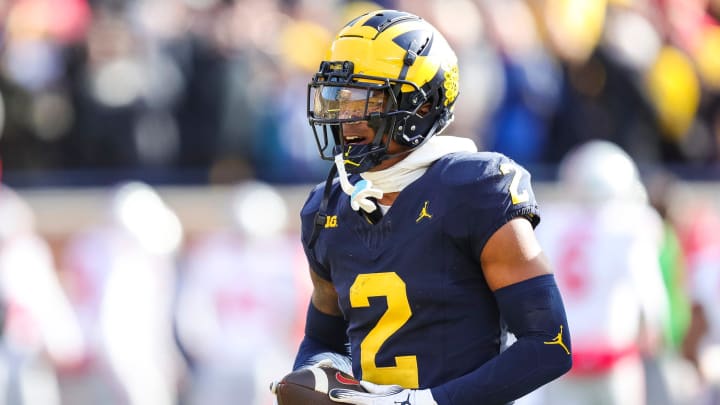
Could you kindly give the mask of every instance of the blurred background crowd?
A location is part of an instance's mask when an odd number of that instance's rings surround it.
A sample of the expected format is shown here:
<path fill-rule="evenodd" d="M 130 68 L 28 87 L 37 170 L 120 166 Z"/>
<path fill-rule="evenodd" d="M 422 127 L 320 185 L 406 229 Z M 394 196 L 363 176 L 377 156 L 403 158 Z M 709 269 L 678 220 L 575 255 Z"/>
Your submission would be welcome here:
<path fill-rule="evenodd" d="M 338 28 L 362 11 L 392 7 L 421 15 L 446 35 L 460 61 L 460 98 L 449 134 L 473 138 L 480 148 L 504 153 L 532 171 L 541 207 L 551 214 L 569 197 L 559 167 L 569 152 L 591 140 L 612 141 L 633 161 L 635 173 L 611 170 L 605 186 L 636 175 L 643 184 L 645 204 L 658 215 L 661 231 L 648 231 L 663 290 L 648 313 L 660 320 L 637 330 L 638 352 L 644 360 L 647 404 L 719 404 L 720 359 L 720 281 L 720 0 L 393 0 L 371 2 L 342 0 L 0 0 L 0 153 L 3 187 L 0 191 L 0 300 L 3 304 L 0 349 L 0 405 L 80 405 L 271 404 L 267 383 L 288 371 L 301 333 L 310 287 L 297 229 L 299 208 L 311 186 L 325 179 L 329 165 L 320 159 L 306 117 L 306 87 Z M 655 226 L 630 221 L 632 210 L 611 218 L 643 230 Z M 565 241 L 590 240 L 583 232 L 564 234 Z M 563 253 L 576 261 L 582 248 Z M 563 288 L 580 283 L 571 274 Z M 609 169 L 618 161 L 598 161 Z"/>
<path fill-rule="evenodd" d="M 318 160 L 305 118 L 305 85 L 323 57 L 335 31 L 360 11 L 375 7 L 399 8 L 420 14 L 444 32 L 460 58 L 462 102 L 458 104 L 453 134 L 474 138 L 482 148 L 504 152 L 540 175 L 552 175 L 552 167 L 575 143 L 601 137 L 615 141 L 643 165 L 663 164 L 694 178 L 717 174 L 720 133 L 720 6 L 717 0 L 438 0 L 363 2 L 332 0 L 2 0 L 0 7 L 3 24 L 0 84 L 3 159 L 8 181 L 24 185 L 55 183 L 98 184 L 132 175 L 154 182 L 225 183 L 253 177 L 275 183 L 315 182 L 328 167 Z"/>

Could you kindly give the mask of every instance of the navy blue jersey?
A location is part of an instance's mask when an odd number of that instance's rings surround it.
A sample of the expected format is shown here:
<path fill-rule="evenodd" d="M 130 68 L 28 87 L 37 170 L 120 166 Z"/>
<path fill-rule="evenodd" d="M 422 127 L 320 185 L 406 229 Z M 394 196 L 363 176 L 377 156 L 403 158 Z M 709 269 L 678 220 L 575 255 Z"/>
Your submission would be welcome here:
<path fill-rule="evenodd" d="M 450 154 L 436 161 L 425 174 L 402 191 L 389 210 L 377 224 L 371 224 L 351 207 L 336 178 L 329 195 L 326 221 L 312 250 L 307 246 L 324 192 L 324 184 L 317 186 L 310 195 L 302 211 L 302 239 L 311 268 L 321 277 L 332 282 L 338 294 L 340 307 L 349 325 L 348 329 L 355 377 L 381 384 L 400 384 L 407 388 L 426 388 L 436 386 L 474 370 L 500 352 L 504 333 L 495 298 L 484 278 L 480 264 L 480 253 L 492 234 L 511 219 L 520 216 L 526 217 L 535 225 L 539 222 L 538 209 L 527 171 L 503 155 L 487 152 Z"/>

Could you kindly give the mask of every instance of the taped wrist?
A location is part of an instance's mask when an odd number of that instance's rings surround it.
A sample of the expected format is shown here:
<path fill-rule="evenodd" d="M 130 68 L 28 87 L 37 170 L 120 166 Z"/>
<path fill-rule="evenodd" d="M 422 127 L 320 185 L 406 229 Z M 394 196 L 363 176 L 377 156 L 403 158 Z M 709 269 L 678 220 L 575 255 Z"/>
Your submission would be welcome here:
<path fill-rule="evenodd" d="M 305 334 L 304 338 L 299 347 L 292 370 L 315 363 L 323 358 L 329 358 L 333 356 L 316 357 L 320 354 L 334 353 L 338 356 L 347 358 L 344 360 L 330 358 L 337 366 L 345 362 L 349 362 L 349 343 L 346 331 L 347 329 L 347 323 L 343 317 L 328 315 L 318 310 L 311 302 L 308 308 L 306 319 Z"/>
<path fill-rule="evenodd" d="M 481 403 L 485 405 L 502 405 L 521 397 L 567 372 L 571 367 L 571 342 L 563 302 L 552 274 L 540 276 L 496 290 L 495 295 L 501 315 L 508 327 L 518 340 L 500 354 L 470 373 L 432 389 L 434 396 L 439 404 L 468 405 Z"/>

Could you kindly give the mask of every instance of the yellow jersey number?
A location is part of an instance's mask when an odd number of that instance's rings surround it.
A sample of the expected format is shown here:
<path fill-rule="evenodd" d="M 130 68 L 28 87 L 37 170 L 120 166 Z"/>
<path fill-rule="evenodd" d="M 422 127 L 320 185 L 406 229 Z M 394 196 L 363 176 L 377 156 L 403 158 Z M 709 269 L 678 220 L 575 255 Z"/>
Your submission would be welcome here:
<path fill-rule="evenodd" d="M 509 163 L 504 163 L 500 165 L 500 170 L 503 175 L 512 174 L 513 176 L 509 187 L 509 191 L 513 204 L 517 204 L 525 202 L 529 200 L 529 195 L 527 190 L 519 190 L 519 186 L 521 178 L 523 173 L 517 165 Z"/>
<path fill-rule="evenodd" d="M 350 303 L 352 308 L 370 307 L 369 297 L 385 297 L 387 302 L 387 309 L 380 318 L 375 326 L 362 341 L 360 347 L 361 351 L 360 362 L 364 379 L 371 381 L 377 384 L 397 384 L 407 388 L 419 388 L 417 359 L 416 355 L 395 356 L 395 366 L 381 367 L 376 366 L 376 357 L 384 342 L 405 324 L 410 318 L 412 314 L 406 291 L 406 283 L 394 272 L 384 272 L 380 273 L 362 274 L 357 277 L 350 289 Z"/>

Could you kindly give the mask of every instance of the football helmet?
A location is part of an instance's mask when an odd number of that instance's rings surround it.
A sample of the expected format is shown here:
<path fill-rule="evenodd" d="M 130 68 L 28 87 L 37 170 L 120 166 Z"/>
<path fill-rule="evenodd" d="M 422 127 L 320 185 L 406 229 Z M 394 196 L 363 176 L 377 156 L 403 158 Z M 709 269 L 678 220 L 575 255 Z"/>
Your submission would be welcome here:
<path fill-rule="evenodd" d="M 609 141 L 603 140 L 591 140 L 576 147 L 568 152 L 561 161 L 559 167 L 559 180 L 564 189 L 570 192 L 573 197 L 589 204 L 599 204 L 610 201 L 635 202 L 647 202 L 647 193 L 640 177 L 637 166 L 630 156 L 619 146 Z"/>
<path fill-rule="evenodd" d="M 307 115 L 315 136 L 321 157 L 326 160 L 333 160 L 335 155 L 343 153 L 346 170 L 351 173 L 361 173 L 375 166 L 383 160 L 399 154 L 388 154 L 388 147 L 391 140 L 412 150 L 443 130 L 453 120 L 453 110 L 458 94 L 458 68 L 456 55 L 440 32 L 423 19 L 410 13 L 392 10 L 377 10 L 362 15 L 349 22 L 339 31 L 330 48 L 327 60 L 323 61 L 308 86 Z M 366 122 L 374 136 L 358 136 L 347 132 L 348 125 Z"/>

